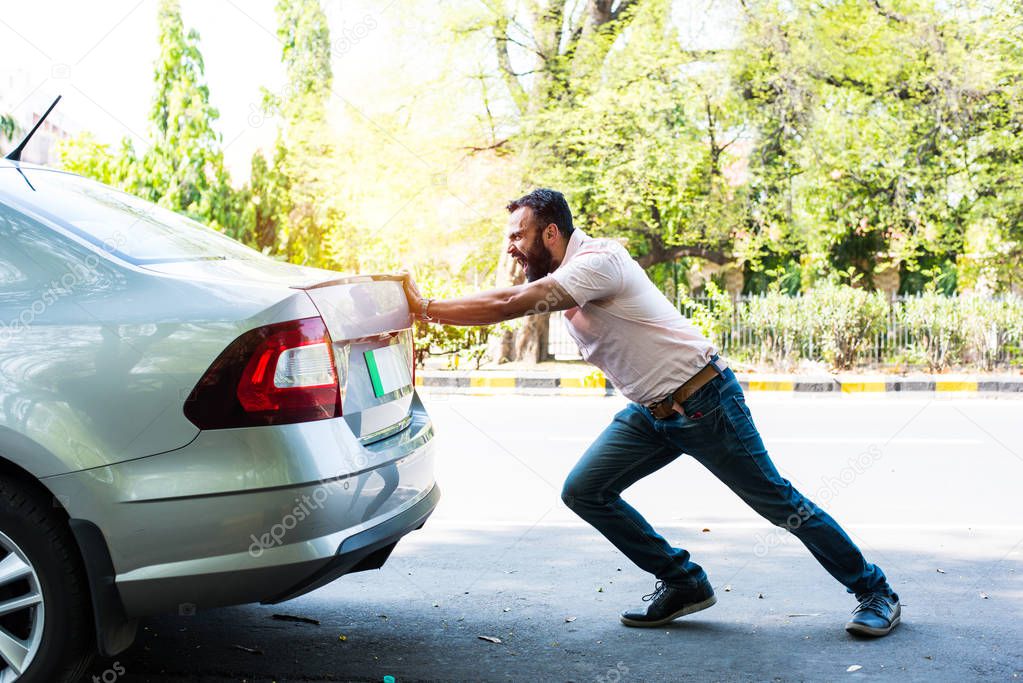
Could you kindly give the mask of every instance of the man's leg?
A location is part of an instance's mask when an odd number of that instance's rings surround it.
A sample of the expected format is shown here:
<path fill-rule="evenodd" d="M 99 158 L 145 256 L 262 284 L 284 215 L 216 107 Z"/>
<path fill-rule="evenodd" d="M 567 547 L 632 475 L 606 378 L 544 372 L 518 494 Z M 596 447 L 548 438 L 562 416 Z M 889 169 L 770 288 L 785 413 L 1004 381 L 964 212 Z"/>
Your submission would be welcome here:
<path fill-rule="evenodd" d="M 877 592 L 892 594 L 881 568 L 867 563 L 860 550 L 833 518 L 797 490 L 777 472 L 753 422 L 740 386 L 730 369 L 686 402 L 686 414 L 699 417 L 673 417 L 667 432 L 669 438 L 682 450 L 692 455 L 763 517 L 797 536 L 826 570 L 858 597 Z"/>
<path fill-rule="evenodd" d="M 668 584 L 678 586 L 694 586 L 706 581 L 706 575 L 700 566 L 690 561 L 690 555 L 686 550 L 673 547 L 647 523 L 641 515 L 621 498 L 621 492 L 640 479 L 668 464 L 680 455 L 654 428 L 652 419 L 641 414 L 642 407 L 631 404 L 615 416 L 613 421 L 589 448 L 566 479 L 561 497 L 567 506 L 601 533 L 636 565 Z"/>

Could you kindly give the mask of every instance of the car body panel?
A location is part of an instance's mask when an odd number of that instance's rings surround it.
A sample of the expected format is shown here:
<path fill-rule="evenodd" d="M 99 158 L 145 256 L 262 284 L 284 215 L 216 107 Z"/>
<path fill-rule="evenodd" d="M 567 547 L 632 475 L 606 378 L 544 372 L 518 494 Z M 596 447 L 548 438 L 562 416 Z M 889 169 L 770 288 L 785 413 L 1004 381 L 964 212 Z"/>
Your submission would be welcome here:
<path fill-rule="evenodd" d="M 191 577 L 331 559 L 347 538 L 415 504 L 433 489 L 433 427 L 420 401 L 415 399 L 412 426 L 398 434 L 368 446 L 360 444 L 341 419 L 268 427 L 205 431 L 187 447 L 157 456 L 49 478 L 45 483 L 66 505 L 72 517 L 92 520 L 104 531 L 128 615 L 158 613 L 162 607 L 183 602 L 202 604 L 197 595 L 171 595 L 166 592 L 175 578 L 188 587 Z M 254 586 L 247 587 L 263 599 L 282 585 Z M 160 592 L 146 589 L 142 584 L 157 580 L 165 582 Z"/>
<path fill-rule="evenodd" d="M 34 278 L 19 287 L 7 286 L 0 295 L 0 383 L 0 452 L 38 478 L 150 455 L 178 448 L 195 438 L 200 430 L 185 418 L 181 405 L 208 367 L 229 342 L 248 329 L 273 322 L 317 315 L 315 308 L 303 293 L 281 287 L 269 288 L 240 282 L 216 284 L 157 275 L 93 256 L 85 246 L 0 204 L 0 238 L 7 244 L 0 256 L 0 270 L 24 272 L 22 263 L 29 260 L 44 279 Z M 46 232 L 45 248 L 41 246 L 16 260 L 11 244 L 19 239 L 41 245 Z M 72 267 L 69 272 L 39 256 L 48 248 Z M 3 436 L 12 432 L 21 434 L 38 446 L 28 450 Z M 89 277 L 64 277 L 81 268 Z"/>

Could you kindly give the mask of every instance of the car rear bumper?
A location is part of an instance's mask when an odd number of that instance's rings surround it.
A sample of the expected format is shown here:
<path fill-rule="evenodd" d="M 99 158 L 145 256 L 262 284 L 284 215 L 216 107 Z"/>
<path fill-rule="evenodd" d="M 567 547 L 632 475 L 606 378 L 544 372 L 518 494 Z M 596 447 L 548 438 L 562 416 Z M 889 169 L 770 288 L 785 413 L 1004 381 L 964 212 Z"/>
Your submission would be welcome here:
<path fill-rule="evenodd" d="M 437 505 L 440 497 L 439 487 L 435 486 L 426 493 L 384 520 L 352 535 L 334 534 L 322 539 L 322 543 L 336 547 L 329 556 L 278 563 L 271 557 L 271 563 L 246 569 L 217 572 L 182 574 L 157 578 L 118 577 L 117 585 L 128 616 L 135 616 L 173 612 L 187 616 L 203 608 L 252 602 L 275 603 L 294 598 L 320 587 L 346 574 L 381 567 L 399 540 L 409 533 L 422 527 Z M 283 547 L 266 550 L 266 554 L 289 549 Z"/>
<path fill-rule="evenodd" d="M 343 575 L 382 567 L 399 540 L 409 533 L 422 528 L 438 504 L 440 497 L 440 488 L 435 485 L 426 495 L 409 508 L 377 525 L 345 539 L 332 559 L 305 578 L 278 595 L 261 601 L 265 603 L 277 603 L 297 597 L 329 583 Z"/>
<path fill-rule="evenodd" d="M 46 482 L 73 518 L 96 525 L 109 552 L 112 578 L 128 618 L 169 612 L 186 613 L 202 608 L 256 602 L 276 602 L 300 595 L 346 573 L 381 565 L 400 536 L 422 525 L 440 496 L 435 486 L 433 426 L 417 395 L 413 397 L 410 424 L 404 431 L 372 444 L 361 444 L 344 418 L 272 427 L 203 431 L 192 443 L 180 449 L 140 459 L 48 478 Z"/>

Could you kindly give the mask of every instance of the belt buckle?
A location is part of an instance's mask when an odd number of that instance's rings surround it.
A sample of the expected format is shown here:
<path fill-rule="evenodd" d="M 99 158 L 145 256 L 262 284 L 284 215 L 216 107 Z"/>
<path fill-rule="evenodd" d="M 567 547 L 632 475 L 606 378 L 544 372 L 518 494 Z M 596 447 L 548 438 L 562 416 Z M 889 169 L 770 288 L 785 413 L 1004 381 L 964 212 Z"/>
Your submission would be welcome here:
<path fill-rule="evenodd" d="M 684 417 L 688 417 L 681 405 L 674 400 L 674 393 L 672 395 L 658 402 L 646 406 L 655 419 L 662 420 L 666 419 L 671 416 L 671 412 L 676 412 Z M 669 404 L 670 400 L 670 411 L 662 417 L 658 414 L 663 408 Z"/>

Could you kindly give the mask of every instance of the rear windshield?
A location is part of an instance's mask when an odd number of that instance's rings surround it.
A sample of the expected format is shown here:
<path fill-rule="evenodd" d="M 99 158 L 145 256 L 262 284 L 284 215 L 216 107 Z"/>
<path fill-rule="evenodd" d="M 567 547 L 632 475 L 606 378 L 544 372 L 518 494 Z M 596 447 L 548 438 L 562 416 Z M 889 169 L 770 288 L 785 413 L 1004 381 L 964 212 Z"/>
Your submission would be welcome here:
<path fill-rule="evenodd" d="M 120 258 L 139 265 L 172 261 L 236 259 L 251 260 L 269 258 L 192 219 L 99 183 L 76 175 L 39 169 L 8 169 L 0 169 L 0 192 L 31 211 L 39 213 Z"/>

